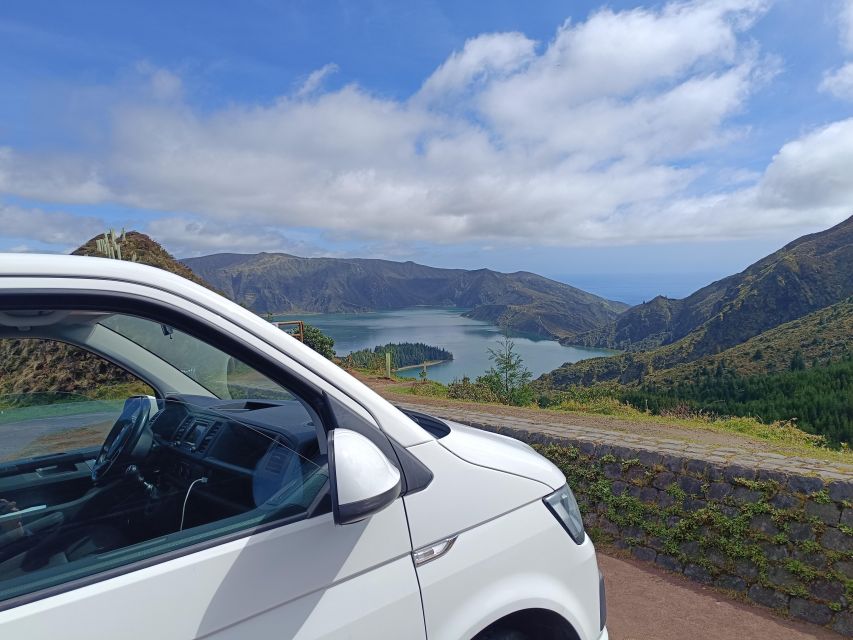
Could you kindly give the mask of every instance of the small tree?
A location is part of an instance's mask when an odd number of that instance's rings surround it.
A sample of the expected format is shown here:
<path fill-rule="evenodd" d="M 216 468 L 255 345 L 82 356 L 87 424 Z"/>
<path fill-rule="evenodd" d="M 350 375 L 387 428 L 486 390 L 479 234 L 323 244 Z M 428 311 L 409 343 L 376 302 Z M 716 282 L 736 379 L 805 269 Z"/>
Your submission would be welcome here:
<path fill-rule="evenodd" d="M 530 404 L 533 398 L 533 391 L 529 384 L 532 378 L 532 373 L 524 366 L 522 357 L 517 353 L 514 341 L 510 338 L 506 329 L 503 338 L 497 343 L 497 347 L 488 349 L 489 358 L 494 364 L 486 374 L 480 377 L 478 381 L 492 388 L 504 403 L 518 405 Z"/>
<path fill-rule="evenodd" d="M 804 370 L 806 367 L 804 358 L 802 352 L 798 350 L 793 356 L 790 363 L 790 370 L 795 371 Z"/>
<path fill-rule="evenodd" d="M 335 357 L 334 344 L 334 339 L 326 335 L 318 328 L 305 323 L 303 340 L 305 344 L 317 352 L 330 360 Z"/>
<path fill-rule="evenodd" d="M 426 362 L 424 362 L 421 370 L 419 373 L 419 377 L 422 383 L 426 383 L 428 378 L 428 372 Z"/>

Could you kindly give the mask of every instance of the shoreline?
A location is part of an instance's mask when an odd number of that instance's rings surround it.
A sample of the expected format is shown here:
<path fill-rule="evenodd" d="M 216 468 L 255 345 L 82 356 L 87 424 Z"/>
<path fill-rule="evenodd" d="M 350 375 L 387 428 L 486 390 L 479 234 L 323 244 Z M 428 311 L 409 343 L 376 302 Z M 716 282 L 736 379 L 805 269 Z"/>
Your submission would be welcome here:
<path fill-rule="evenodd" d="M 452 362 L 452 359 L 446 359 L 442 360 L 434 360 L 414 365 L 409 365 L 398 368 L 392 370 L 396 372 L 415 369 L 419 369 L 425 366 L 428 368 L 434 365 L 440 364 L 448 362 Z"/>

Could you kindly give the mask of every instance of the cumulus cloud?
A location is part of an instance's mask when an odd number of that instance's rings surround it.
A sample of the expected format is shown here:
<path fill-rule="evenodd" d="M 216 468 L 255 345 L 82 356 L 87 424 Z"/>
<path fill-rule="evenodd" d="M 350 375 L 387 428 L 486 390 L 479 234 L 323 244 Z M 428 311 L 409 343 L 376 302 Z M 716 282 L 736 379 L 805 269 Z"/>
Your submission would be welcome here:
<path fill-rule="evenodd" d="M 853 62 L 850 62 L 838 69 L 825 74 L 819 88 L 825 92 L 829 93 L 840 99 L 853 101 Z"/>
<path fill-rule="evenodd" d="M 224 224 L 179 217 L 167 217 L 154 220 L 147 225 L 145 231 L 160 242 L 169 247 L 172 252 L 181 257 L 187 257 L 219 252 L 225 248 L 234 252 L 256 253 L 261 252 L 285 252 L 310 257 L 321 253 L 319 248 L 307 242 L 289 239 L 286 235 L 275 229 L 253 227 L 249 228 L 244 224 Z"/>
<path fill-rule="evenodd" d="M 0 230 L 4 239 L 18 238 L 32 240 L 50 245 L 59 245 L 74 248 L 81 243 L 81 238 L 88 240 L 106 227 L 104 221 L 94 216 L 80 216 L 62 212 L 52 212 L 34 208 L 27 208 L 8 204 L 0 201 Z M 15 247 L 16 251 L 25 251 L 30 247 L 26 244 Z"/>
<path fill-rule="evenodd" d="M 335 63 L 329 63 L 309 74 L 296 93 L 297 97 L 307 97 L 314 93 L 320 88 L 327 77 L 337 72 L 339 68 Z"/>
<path fill-rule="evenodd" d="M 472 89 L 472 83 L 483 83 L 516 71 L 534 58 L 536 43 L 520 33 L 498 33 L 478 36 L 467 41 L 461 51 L 453 53 L 424 83 L 417 98 L 423 100 L 445 99 L 459 92 Z"/>
<path fill-rule="evenodd" d="M 203 215 L 204 223 L 183 218 L 151 223 L 150 230 L 174 244 L 191 235 L 186 251 L 227 248 L 288 250 L 287 237 L 255 230 L 291 227 L 320 229 L 336 237 L 355 237 L 377 242 L 420 241 L 444 243 L 510 241 L 561 245 L 723 237 L 742 232 L 746 209 L 756 207 L 753 217 L 776 229 L 802 217 L 818 197 L 821 216 L 841 216 L 840 200 L 828 200 L 794 175 L 787 191 L 778 175 L 809 174 L 796 160 L 814 162 L 818 153 L 809 135 L 800 142 L 812 155 L 785 146 L 764 177 L 733 185 L 734 191 L 709 196 L 693 193 L 696 178 L 703 174 L 702 154 L 730 143 L 745 132 L 730 123 L 779 65 L 761 54 L 747 32 L 767 6 L 760 0 L 701 0 L 671 3 L 657 9 L 599 10 L 583 22 L 562 24 L 548 43 L 536 43 L 519 33 L 485 34 L 468 41 L 429 76 L 416 94 L 406 101 L 379 96 L 354 83 L 332 91 L 321 88 L 333 65 L 314 71 L 298 90 L 267 105 L 239 104 L 204 113 L 175 98 L 167 80 L 161 81 L 170 100 L 125 104 L 116 109 L 108 135 L 110 152 L 45 162 L 8 151 L 0 157 L 0 192 L 73 202 L 116 202 L 149 210 Z M 819 159 L 834 177 L 853 142 L 842 136 Z"/>

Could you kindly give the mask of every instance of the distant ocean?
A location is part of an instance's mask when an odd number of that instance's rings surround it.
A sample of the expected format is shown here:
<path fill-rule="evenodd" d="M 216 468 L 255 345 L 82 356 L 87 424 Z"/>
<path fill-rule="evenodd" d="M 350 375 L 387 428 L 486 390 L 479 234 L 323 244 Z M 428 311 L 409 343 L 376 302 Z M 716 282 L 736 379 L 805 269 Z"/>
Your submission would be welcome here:
<path fill-rule="evenodd" d="M 673 298 L 682 298 L 722 277 L 718 274 L 696 273 L 653 273 L 649 274 L 574 274 L 549 276 L 551 278 L 608 299 L 620 301 L 633 305 L 653 299 L 657 294 Z"/>

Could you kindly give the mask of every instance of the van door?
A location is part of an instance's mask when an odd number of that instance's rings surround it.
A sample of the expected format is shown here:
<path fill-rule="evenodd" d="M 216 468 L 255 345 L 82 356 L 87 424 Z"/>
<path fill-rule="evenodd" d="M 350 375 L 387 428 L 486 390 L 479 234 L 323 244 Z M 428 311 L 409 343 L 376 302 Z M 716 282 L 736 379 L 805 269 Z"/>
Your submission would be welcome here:
<path fill-rule="evenodd" d="M 90 307 L 85 313 L 91 349 L 80 339 L 82 318 L 69 314 L 67 339 L 79 340 L 75 348 L 17 330 L 14 338 L 0 336 L 0 366 L 5 382 L 15 378 L 15 397 L 0 397 L 0 489 L 9 491 L 9 498 L 0 497 L 0 637 L 90 639 L 285 638 L 425 638 L 423 616 L 402 497 L 365 521 L 337 527 L 329 507 L 324 424 L 306 387 L 288 387 L 221 351 L 208 332 L 203 340 L 178 329 L 165 330 L 157 318 L 123 317 L 105 311 L 101 319 Z M 142 391 L 157 393 L 157 411 L 140 424 L 149 446 L 131 447 L 134 458 L 118 458 L 107 477 L 97 479 L 85 473 L 118 427 L 123 435 L 121 397 Z M 109 362 L 99 359 L 106 349 L 97 336 L 109 338 Z M 50 327 L 51 338 L 66 338 L 62 325 Z M 168 379 L 173 388 L 165 395 L 157 382 Z M 173 364 L 157 356 L 161 340 L 165 358 L 179 358 Z M 187 394 L 174 390 L 187 377 Z M 128 354 L 128 369 L 122 369 L 122 353 Z"/>

